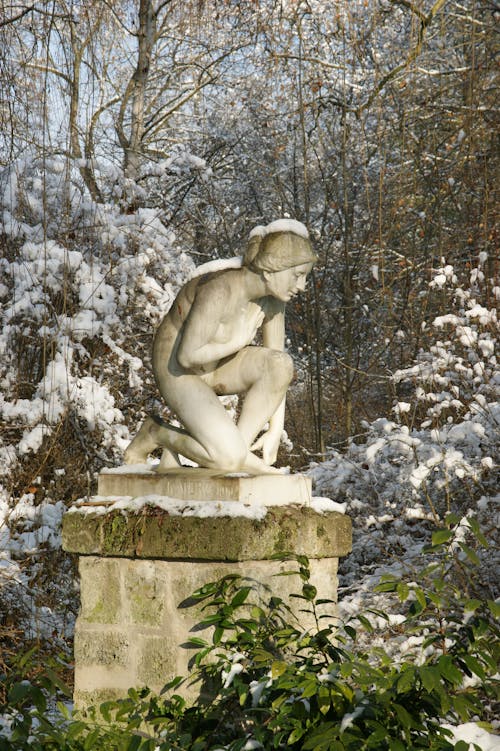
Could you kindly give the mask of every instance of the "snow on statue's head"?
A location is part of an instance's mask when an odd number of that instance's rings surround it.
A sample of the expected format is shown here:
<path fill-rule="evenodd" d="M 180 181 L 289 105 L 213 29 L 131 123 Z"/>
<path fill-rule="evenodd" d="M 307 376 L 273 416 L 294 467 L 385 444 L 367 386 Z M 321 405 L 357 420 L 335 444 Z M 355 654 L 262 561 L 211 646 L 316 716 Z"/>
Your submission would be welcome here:
<path fill-rule="evenodd" d="M 307 263 L 315 263 L 318 259 L 312 247 L 307 229 L 303 224 L 295 220 L 283 219 L 272 222 L 265 227 L 261 226 L 256 227 L 251 231 L 248 244 L 244 256 L 244 265 L 258 272 L 277 272 Z"/>

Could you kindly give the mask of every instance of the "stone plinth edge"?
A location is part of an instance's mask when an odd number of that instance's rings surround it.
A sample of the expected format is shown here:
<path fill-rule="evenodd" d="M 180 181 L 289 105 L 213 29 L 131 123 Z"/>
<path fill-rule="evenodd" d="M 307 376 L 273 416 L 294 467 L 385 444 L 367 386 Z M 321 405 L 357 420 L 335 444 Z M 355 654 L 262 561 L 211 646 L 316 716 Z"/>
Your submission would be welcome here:
<path fill-rule="evenodd" d="M 253 476 L 225 475 L 215 471 L 197 468 L 187 468 L 161 473 L 148 469 L 146 465 L 136 465 L 140 472 L 126 466 L 101 471 L 98 477 L 98 495 L 105 497 L 119 497 L 128 496 L 136 498 L 151 495 L 156 495 L 183 500 L 216 501 L 238 501 L 254 505 L 260 504 L 269 505 L 311 504 L 311 479 L 302 474 L 278 475 L 257 475 Z"/>
<path fill-rule="evenodd" d="M 344 557 L 352 550 L 351 518 L 335 511 L 320 513 L 305 506 L 274 506 L 268 508 L 264 517 L 259 519 L 240 516 L 225 516 L 207 517 L 172 515 L 162 508 L 149 507 L 137 514 L 115 510 L 102 513 L 85 510 L 72 511 L 64 516 L 62 531 L 63 548 L 68 552 L 85 555 L 173 560 L 225 561 L 268 560 L 275 556 L 289 552 L 315 559 Z"/>

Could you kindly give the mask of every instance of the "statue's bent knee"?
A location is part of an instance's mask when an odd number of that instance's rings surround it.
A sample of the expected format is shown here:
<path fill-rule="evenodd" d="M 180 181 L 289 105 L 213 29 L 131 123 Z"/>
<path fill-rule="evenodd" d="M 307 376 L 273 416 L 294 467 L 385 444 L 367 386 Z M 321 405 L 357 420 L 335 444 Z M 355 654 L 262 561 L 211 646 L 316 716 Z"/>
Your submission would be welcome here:
<path fill-rule="evenodd" d="M 243 441 L 233 441 L 230 445 L 226 445 L 218 447 L 213 447 L 209 450 L 210 458 L 210 462 L 214 468 L 222 468 L 228 471 L 237 471 L 241 469 L 244 464 L 247 457 L 248 449 Z"/>
<path fill-rule="evenodd" d="M 272 377 L 287 386 L 292 381 L 294 373 L 294 367 L 292 357 L 284 352 L 273 350 L 271 350 L 267 361 L 267 366 Z"/>

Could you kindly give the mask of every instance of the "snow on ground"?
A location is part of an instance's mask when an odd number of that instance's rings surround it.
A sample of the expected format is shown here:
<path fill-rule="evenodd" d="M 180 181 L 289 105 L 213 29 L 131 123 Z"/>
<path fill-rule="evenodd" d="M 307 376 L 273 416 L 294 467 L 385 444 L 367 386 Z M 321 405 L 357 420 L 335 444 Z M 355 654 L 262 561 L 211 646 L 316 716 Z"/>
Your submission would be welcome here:
<path fill-rule="evenodd" d="M 499 751 L 500 747 L 500 738 L 479 727 L 476 723 L 466 723 L 456 727 L 446 724 L 442 727 L 449 729 L 453 734 L 454 742 L 463 741 L 470 744 L 469 747 L 470 751 L 473 751 L 475 744 L 481 748 L 481 751 Z"/>

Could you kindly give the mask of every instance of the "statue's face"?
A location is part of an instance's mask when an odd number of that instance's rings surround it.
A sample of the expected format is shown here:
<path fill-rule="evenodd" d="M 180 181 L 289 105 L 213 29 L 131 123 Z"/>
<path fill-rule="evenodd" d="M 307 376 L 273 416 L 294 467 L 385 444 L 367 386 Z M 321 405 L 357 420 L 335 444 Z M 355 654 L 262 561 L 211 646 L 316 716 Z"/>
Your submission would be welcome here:
<path fill-rule="evenodd" d="M 307 277 L 311 270 L 313 265 L 312 263 L 306 263 L 276 272 L 264 272 L 264 278 L 266 282 L 267 290 L 268 294 L 284 302 L 288 302 L 293 297 L 305 289 Z"/>

